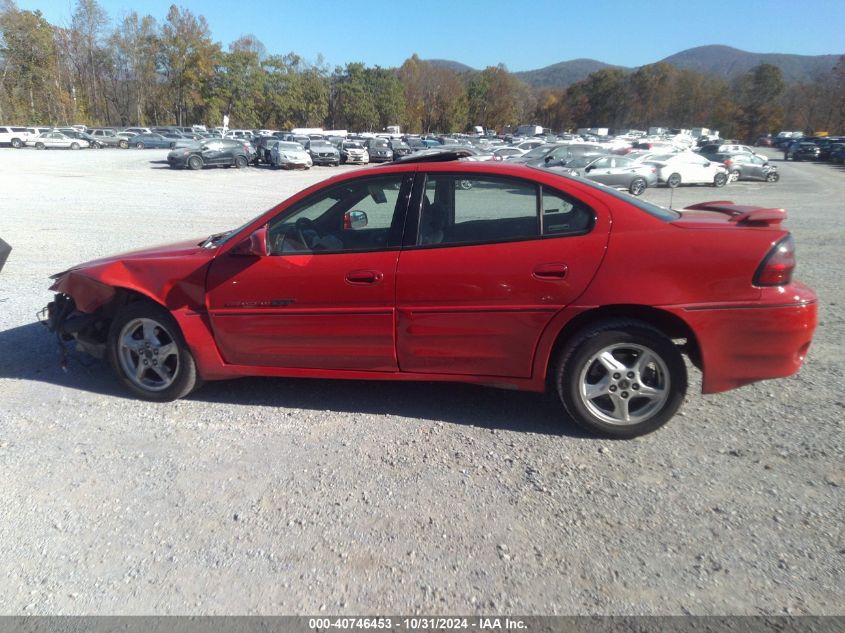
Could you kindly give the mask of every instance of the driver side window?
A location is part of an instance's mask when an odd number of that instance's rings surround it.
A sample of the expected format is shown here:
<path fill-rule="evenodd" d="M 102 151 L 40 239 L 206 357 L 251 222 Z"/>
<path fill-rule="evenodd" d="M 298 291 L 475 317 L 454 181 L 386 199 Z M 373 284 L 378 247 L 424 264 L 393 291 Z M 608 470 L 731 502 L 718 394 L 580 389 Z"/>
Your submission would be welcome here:
<path fill-rule="evenodd" d="M 320 192 L 301 203 L 295 208 L 270 222 L 268 234 L 268 248 L 271 255 L 313 254 L 378 250 L 387 248 L 391 228 L 400 198 L 403 180 L 401 175 L 387 177 L 364 179 L 346 182 Z"/>

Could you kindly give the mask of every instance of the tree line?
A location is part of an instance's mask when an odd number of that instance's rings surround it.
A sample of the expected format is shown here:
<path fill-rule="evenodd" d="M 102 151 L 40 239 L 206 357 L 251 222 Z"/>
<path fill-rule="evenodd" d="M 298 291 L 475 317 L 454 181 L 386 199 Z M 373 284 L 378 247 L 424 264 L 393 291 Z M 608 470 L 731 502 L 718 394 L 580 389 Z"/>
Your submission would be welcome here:
<path fill-rule="evenodd" d="M 78 123 L 90 125 L 221 125 L 223 115 L 230 116 L 230 127 L 285 129 L 302 126 L 377 132 L 397 123 L 408 132 L 461 132 L 478 125 L 499 131 L 523 123 L 537 123 L 558 131 L 583 127 L 631 128 L 666 127 L 708 127 L 720 130 L 723 137 L 752 138 L 778 129 L 845 131 L 845 55 L 831 73 L 805 83 L 786 85 L 779 68 L 764 63 L 731 82 L 660 62 L 627 73 L 618 69 L 603 69 L 564 89 L 533 89 L 501 65 L 460 73 L 411 56 L 399 68 L 391 69 L 354 62 L 331 68 L 320 59 L 310 63 L 294 53 L 271 54 L 255 36 L 246 34 L 225 48 L 213 40 L 205 18 L 173 4 L 163 22 L 134 11 L 114 24 L 96 0 L 76 0 L 69 28 L 51 25 L 39 11 L 19 10 L 13 0 L 0 0 L 0 122 L 52 125 Z"/>

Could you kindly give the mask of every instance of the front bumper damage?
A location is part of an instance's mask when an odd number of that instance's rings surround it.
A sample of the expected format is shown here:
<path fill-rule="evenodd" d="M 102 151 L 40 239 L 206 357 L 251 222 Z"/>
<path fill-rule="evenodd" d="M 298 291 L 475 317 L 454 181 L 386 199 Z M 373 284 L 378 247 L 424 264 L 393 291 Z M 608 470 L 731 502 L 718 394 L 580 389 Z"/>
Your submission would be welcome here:
<path fill-rule="evenodd" d="M 84 352 L 100 359 L 105 358 L 106 348 L 107 325 L 98 313 L 83 313 L 78 311 L 72 298 L 64 294 L 56 294 L 53 301 L 48 304 L 39 314 L 39 318 L 49 331 L 55 334 L 61 348 L 60 355 L 65 366 L 66 347 L 65 343 L 72 340 L 76 340 L 76 350 Z"/>

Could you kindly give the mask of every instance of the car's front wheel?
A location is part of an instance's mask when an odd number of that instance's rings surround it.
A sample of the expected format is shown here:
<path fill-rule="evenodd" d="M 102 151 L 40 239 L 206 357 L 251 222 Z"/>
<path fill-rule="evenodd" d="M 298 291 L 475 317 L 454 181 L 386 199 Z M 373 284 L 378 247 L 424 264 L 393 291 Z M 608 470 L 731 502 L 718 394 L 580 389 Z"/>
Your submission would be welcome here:
<path fill-rule="evenodd" d="M 70 145 L 70 149 L 72 150 L 76 150 L 80 149 L 80 145 L 77 143 L 75 142 Z"/>
<path fill-rule="evenodd" d="M 235 167 L 239 169 L 247 167 L 249 162 L 246 156 L 242 155 L 237 155 L 234 162 Z"/>
<path fill-rule="evenodd" d="M 732 170 L 730 173 L 730 179 L 729 177 L 730 182 L 735 182 L 739 180 L 740 178 L 740 171 L 736 170 Z"/>
<path fill-rule="evenodd" d="M 671 188 L 676 188 L 681 185 L 682 180 L 680 174 L 674 173 L 668 177 L 667 182 L 667 186 Z"/>
<path fill-rule="evenodd" d="M 766 181 L 769 182 L 778 182 L 779 180 L 779 173 L 777 172 L 772 172 L 774 171 L 770 172 L 766 175 Z"/>
<path fill-rule="evenodd" d="M 22 141 L 16 138 L 11 140 L 11 145 L 13 148 L 18 149 L 22 147 L 23 145 Z"/>
<path fill-rule="evenodd" d="M 670 420 L 683 401 L 687 386 L 686 367 L 676 345 L 661 332 L 642 322 L 630 320 L 609 320 L 586 328 L 572 338 L 562 351 L 555 369 L 555 387 L 566 410 L 577 424 L 588 431 L 611 437 L 630 438 L 652 432 Z"/>
<path fill-rule="evenodd" d="M 727 174 L 722 172 L 715 173 L 713 183 L 716 188 L 723 187 L 727 183 L 729 178 Z"/>
<path fill-rule="evenodd" d="M 35 144 L 35 148 L 38 150 L 42 150 L 46 149 L 44 143 L 38 142 Z"/>
<path fill-rule="evenodd" d="M 144 143 L 143 142 L 139 142 L 135 144 L 135 147 L 138 149 L 144 149 L 145 147 Z"/>
<path fill-rule="evenodd" d="M 119 310 L 112 322 L 108 336 L 108 353 L 110 362 L 120 381 L 132 392 L 144 399 L 158 401 L 170 401 L 183 397 L 192 391 L 199 383 L 195 362 L 183 338 L 177 323 L 165 308 L 145 301 L 139 301 L 128 304 Z"/>
<path fill-rule="evenodd" d="M 118 146 L 122 149 L 127 149 L 129 146 L 128 141 L 124 140 L 122 140 L 118 142 Z"/>
<path fill-rule="evenodd" d="M 203 162 L 202 158 L 196 155 L 193 155 L 188 158 L 187 163 L 188 167 L 193 170 L 200 170 L 203 166 Z"/>
<path fill-rule="evenodd" d="M 641 178 L 636 178 L 630 183 L 629 187 L 629 191 L 632 195 L 637 196 L 641 195 L 647 188 L 647 183 L 645 179 L 640 177 Z"/>

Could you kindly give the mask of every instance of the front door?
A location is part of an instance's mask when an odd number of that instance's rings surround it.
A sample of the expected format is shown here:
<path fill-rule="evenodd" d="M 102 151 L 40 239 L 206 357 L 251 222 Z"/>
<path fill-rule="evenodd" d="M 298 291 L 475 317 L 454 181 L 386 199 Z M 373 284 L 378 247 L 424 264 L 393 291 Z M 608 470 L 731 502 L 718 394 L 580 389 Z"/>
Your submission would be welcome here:
<path fill-rule="evenodd" d="M 357 179 L 319 191 L 278 216 L 268 224 L 268 257 L 222 255 L 213 262 L 208 278 L 207 303 L 213 331 L 223 358 L 229 363 L 254 366 L 383 371 L 397 370 L 394 335 L 395 275 L 411 178 L 397 175 Z"/>

